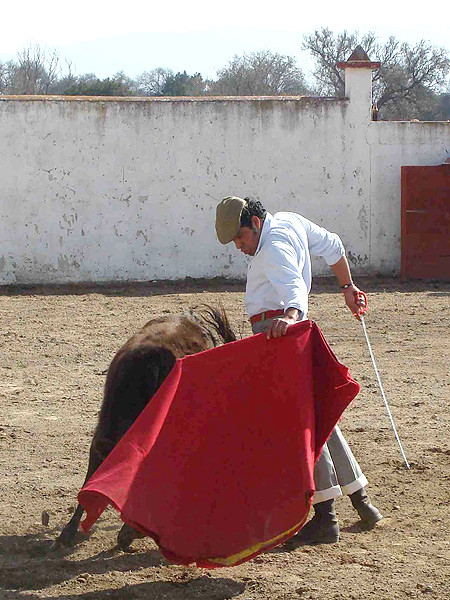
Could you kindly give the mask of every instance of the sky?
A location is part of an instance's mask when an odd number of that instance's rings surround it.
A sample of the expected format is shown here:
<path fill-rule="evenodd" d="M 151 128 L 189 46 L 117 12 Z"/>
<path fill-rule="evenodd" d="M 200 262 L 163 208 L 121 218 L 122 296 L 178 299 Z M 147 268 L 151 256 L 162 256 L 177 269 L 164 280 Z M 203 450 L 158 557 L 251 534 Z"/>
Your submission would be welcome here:
<path fill-rule="evenodd" d="M 71 61 L 74 74 L 94 73 L 100 78 L 110 77 L 120 71 L 133 78 L 156 67 L 162 67 L 175 71 L 200 72 L 204 78 L 213 78 L 234 56 L 261 50 L 268 50 L 295 57 L 306 76 L 313 66 L 310 57 L 301 47 L 304 35 L 326 26 L 335 32 L 348 31 L 375 32 L 380 41 L 385 41 L 391 35 L 412 45 L 424 38 L 436 46 L 443 46 L 450 52 L 450 0 L 433 0 L 428 9 L 403 0 L 366 0 L 362 3 L 329 1 L 309 2 L 285 0 L 281 2 L 230 0 L 220 3 L 209 0 L 171 1 L 132 0 L 129 4 L 112 0 L 79 0 L 73 3 L 64 3 L 59 0 L 22 0 L 16 3 L 8 2 L 2 6 L 2 35 L 0 39 L 0 62 L 14 59 L 20 50 L 34 44 L 48 50 L 56 49 L 63 60 Z"/>

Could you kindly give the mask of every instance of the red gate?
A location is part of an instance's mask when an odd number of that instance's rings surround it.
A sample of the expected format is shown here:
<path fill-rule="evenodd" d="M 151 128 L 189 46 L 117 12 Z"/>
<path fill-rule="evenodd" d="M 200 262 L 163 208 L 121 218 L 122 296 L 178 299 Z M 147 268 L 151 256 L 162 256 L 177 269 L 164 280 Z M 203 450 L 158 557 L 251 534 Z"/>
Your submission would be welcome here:
<path fill-rule="evenodd" d="M 438 166 L 401 166 L 401 280 L 412 279 L 431 279 L 450 280 L 450 164 L 445 164 Z"/>

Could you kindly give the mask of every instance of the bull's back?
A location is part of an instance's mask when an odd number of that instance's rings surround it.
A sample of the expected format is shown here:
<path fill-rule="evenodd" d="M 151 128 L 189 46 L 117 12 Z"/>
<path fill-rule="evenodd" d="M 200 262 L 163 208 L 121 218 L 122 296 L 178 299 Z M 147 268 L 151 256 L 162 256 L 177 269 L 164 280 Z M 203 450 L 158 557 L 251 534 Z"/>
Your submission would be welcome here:
<path fill-rule="evenodd" d="M 174 366 L 176 359 L 202 351 L 214 346 L 212 339 L 200 325 L 189 318 L 171 315 L 151 320 L 122 346 L 116 354 L 109 368 L 105 384 L 104 397 L 96 433 L 98 438 L 110 440 L 115 445 L 143 410 Z"/>
<path fill-rule="evenodd" d="M 145 345 L 153 345 L 157 347 L 163 347 L 171 352 L 177 358 L 179 358 L 209 349 L 215 345 L 211 336 L 207 329 L 193 319 L 181 316 L 170 315 L 170 316 L 157 318 L 150 321 L 138 332 L 130 338 L 127 342 L 118 352 L 116 356 L 126 353 L 135 348 Z"/>

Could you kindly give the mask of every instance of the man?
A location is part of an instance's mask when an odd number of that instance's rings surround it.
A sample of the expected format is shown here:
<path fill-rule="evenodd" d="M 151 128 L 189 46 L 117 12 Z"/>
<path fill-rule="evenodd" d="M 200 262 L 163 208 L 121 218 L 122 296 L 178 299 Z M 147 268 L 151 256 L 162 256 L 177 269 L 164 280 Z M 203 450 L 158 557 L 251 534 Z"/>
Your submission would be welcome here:
<path fill-rule="evenodd" d="M 353 283 L 350 269 L 342 242 L 337 234 L 331 233 L 298 214 L 286 212 L 280 212 L 272 215 L 264 209 L 260 202 L 232 196 L 224 198 L 217 207 L 216 218 L 216 230 L 219 241 L 223 244 L 234 242 L 237 249 L 252 258 L 248 268 L 245 301 L 253 333 L 265 332 L 268 338 L 277 338 L 285 334 L 289 326 L 300 320 L 307 320 L 308 296 L 311 286 L 311 255 L 322 256 L 335 274 L 349 310 L 359 319 L 364 302 L 361 290 Z M 343 494 L 347 494 L 366 528 L 372 528 L 383 516 L 371 503 L 365 489 L 367 481 L 339 428 L 335 427 L 316 464 L 314 474 L 316 490 L 313 501 L 315 515 L 295 537 L 302 543 L 333 543 L 339 541 L 339 529 L 335 512 L 334 499 Z"/>

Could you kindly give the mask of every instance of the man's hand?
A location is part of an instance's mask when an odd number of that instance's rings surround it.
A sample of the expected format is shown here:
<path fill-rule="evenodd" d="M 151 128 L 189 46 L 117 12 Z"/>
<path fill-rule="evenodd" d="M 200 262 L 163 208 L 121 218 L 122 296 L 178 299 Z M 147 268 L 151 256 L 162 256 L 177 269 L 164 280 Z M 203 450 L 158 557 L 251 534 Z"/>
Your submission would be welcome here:
<path fill-rule="evenodd" d="M 297 323 L 297 317 L 291 316 L 285 313 L 285 315 L 272 319 L 267 328 L 266 333 L 267 339 L 274 338 L 278 338 L 286 334 L 288 327 L 293 324 Z"/>
<path fill-rule="evenodd" d="M 344 290 L 343 290 L 345 301 L 348 307 L 357 320 L 361 321 L 361 316 L 362 312 L 366 305 L 362 291 L 356 286 L 353 284 Z"/>
<path fill-rule="evenodd" d="M 346 287 L 342 290 L 344 294 L 346 304 L 356 318 L 361 321 L 362 310 L 365 306 L 364 294 L 352 281 L 352 277 L 349 265 L 346 257 L 344 254 L 338 262 L 330 266 L 336 276 L 341 288 Z"/>

